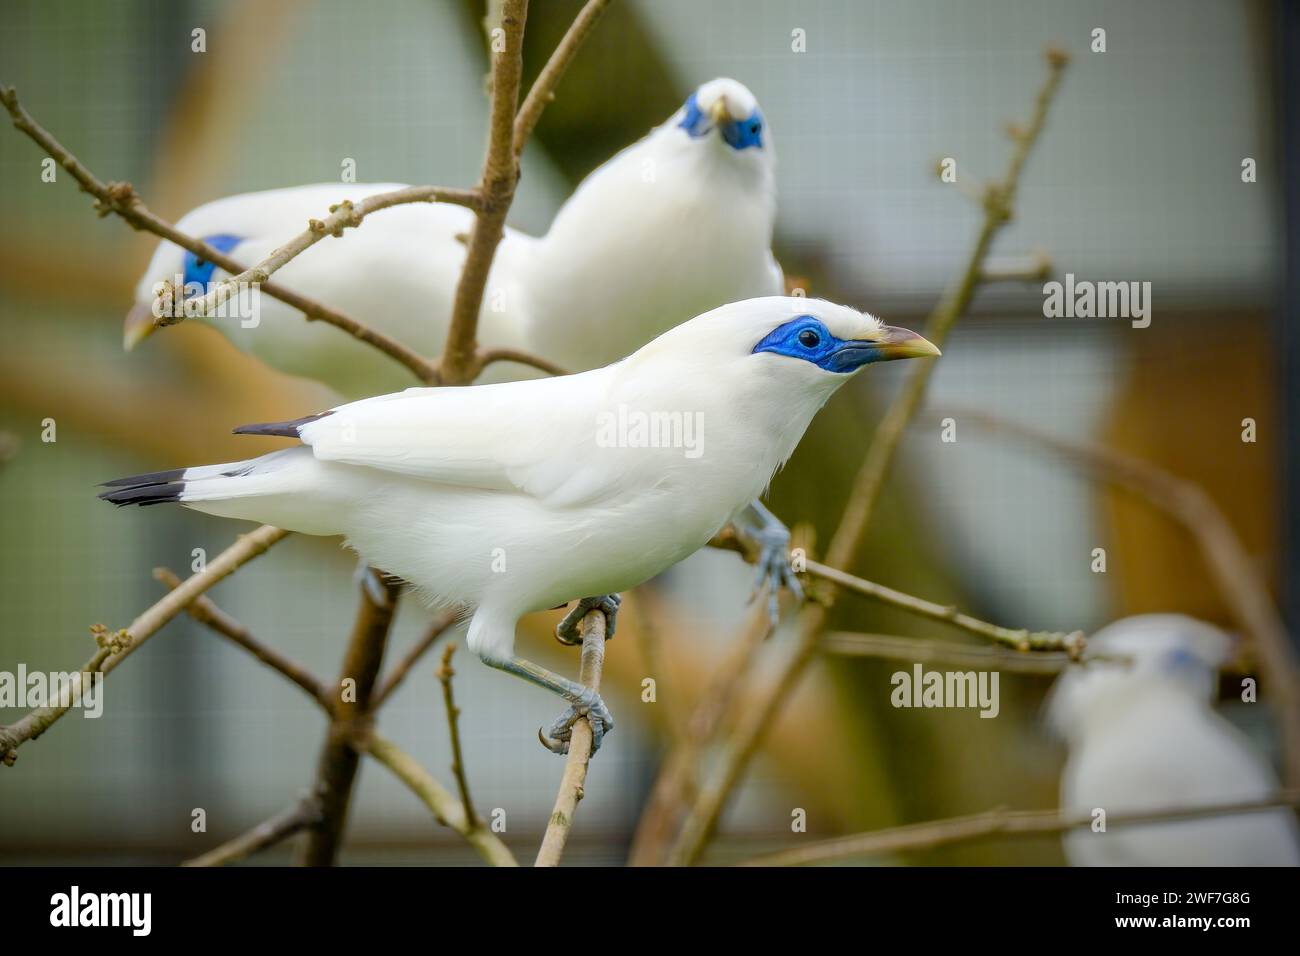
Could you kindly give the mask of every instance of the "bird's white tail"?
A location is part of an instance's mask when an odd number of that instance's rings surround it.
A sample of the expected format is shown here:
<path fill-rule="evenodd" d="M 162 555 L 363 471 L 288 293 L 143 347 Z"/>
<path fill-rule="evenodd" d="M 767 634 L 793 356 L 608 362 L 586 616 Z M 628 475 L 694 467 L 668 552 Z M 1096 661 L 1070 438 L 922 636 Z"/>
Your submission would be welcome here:
<path fill-rule="evenodd" d="M 99 497 L 118 505 L 149 505 L 173 502 L 213 515 L 250 520 L 308 534 L 327 535 L 342 533 L 337 521 L 348 500 L 328 501 L 330 482 L 320 480 L 319 470 L 326 466 L 316 460 L 308 447 L 299 446 L 243 461 L 144 474 L 109 481 Z"/>

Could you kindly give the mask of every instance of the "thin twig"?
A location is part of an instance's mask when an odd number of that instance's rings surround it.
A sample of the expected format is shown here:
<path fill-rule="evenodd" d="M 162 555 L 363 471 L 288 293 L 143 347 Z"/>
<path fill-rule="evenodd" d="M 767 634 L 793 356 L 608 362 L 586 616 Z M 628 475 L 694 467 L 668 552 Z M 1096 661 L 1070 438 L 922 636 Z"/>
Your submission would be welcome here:
<path fill-rule="evenodd" d="M 333 708 L 333 699 L 324 682 L 305 668 L 259 641 L 238 621 L 222 610 L 207 596 L 198 597 L 186 610 L 193 618 L 243 648 L 264 664 L 280 673 L 308 693 L 328 714 Z M 169 568 L 160 567 L 153 570 L 153 577 L 173 590 L 183 583 Z"/>
<path fill-rule="evenodd" d="M 758 857 L 738 864 L 742 866 L 794 866 L 810 863 L 925 849 L 997 835 L 1020 836 L 1050 834 L 1089 826 L 1094 823 L 1093 813 L 1067 815 L 1059 810 L 1028 810 L 1014 811 L 998 808 L 979 814 L 890 828 L 820 841 L 808 845 Z M 1289 790 L 1263 800 L 1225 802 L 1198 806 L 1186 806 L 1106 815 L 1107 828 L 1202 818 L 1264 811 L 1300 805 L 1300 791 Z"/>
<path fill-rule="evenodd" d="M 358 747 L 390 770 L 425 803 L 437 821 L 457 832 L 489 863 L 496 866 L 519 866 L 512 853 L 490 828 L 483 826 L 471 826 L 462 804 L 440 784 L 413 758 L 390 741 L 370 731 L 355 742 Z"/>
<path fill-rule="evenodd" d="M 534 82 L 515 118 L 513 128 L 513 149 L 516 159 L 520 156 L 545 107 L 554 99 L 556 87 L 581 46 L 594 27 L 596 22 L 611 0 L 589 0 L 577 15 L 545 66 Z"/>
<path fill-rule="evenodd" d="M 212 867 L 230 864 L 281 842 L 289 837 L 318 822 L 320 811 L 318 804 L 309 797 L 304 797 L 251 829 L 214 849 L 184 862 L 183 867 Z"/>
<path fill-rule="evenodd" d="M 371 700 L 396 610 L 401 584 L 379 574 L 382 593 L 377 599 L 364 582 L 360 588 L 360 602 L 339 678 L 338 701 L 334 704 L 326 738 L 319 757 L 316 779 L 312 792 L 321 809 L 320 819 L 310 830 L 300 858 L 305 866 L 328 866 L 334 864 L 342 839 L 359 761 L 353 742 L 372 720 Z M 366 574 L 378 574 L 369 568 Z"/>
<path fill-rule="evenodd" d="M 477 191 L 480 202 L 467 244 L 467 253 L 455 294 L 447 339 L 438 366 L 444 384 L 459 385 L 470 383 L 477 374 L 477 323 L 487 280 L 518 180 L 518 163 L 513 150 L 513 126 L 522 72 L 522 45 L 528 5 L 527 0 L 504 0 L 501 22 L 504 49 L 493 54 L 492 81 L 488 146 Z"/>
<path fill-rule="evenodd" d="M 554 376 L 562 376 L 570 374 L 566 369 L 544 358 L 522 350 L 510 348 L 490 348 L 480 350 L 477 357 L 477 367 L 479 371 L 494 363 L 503 361 L 516 363 L 531 367 Z"/>
<path fill-rule="evenodd" d="M 916 663 L 939 662 L 992 670 L 1049 676 L 1054 676 L 1076 663 L 1068 654 L 1048 652 L 1029 654 L 993 648 L 891 635 L 848 632 L 828 632 L 821 636 L 821 651 L 834 655 L 880 658 Z M 1098 659 L 1090 656 L 1085 662 Z"/>
<path fill-rule="evenodd" d="M 255 265 L 216 283 L 206 294 L 166 307 L 162 316 L 154 321 L 157 326 L 175 325 L 185 318 L 207 315 L 246 285 L 263 286 L 272 274 L 323 239 L 330 236 L 341 237 L 346 229 L 359 227 L 369 214 L 396 206 L 414 203 L 449 203 L 476 210 L 479 198 L 475 191 L 432 186 L 412 186 L 373 195 L 355 203 L 345 199 L 330 208 L 329 215 L 322 219 L 312 219 L 305 230 L 277 248 Z"/>
<path fill-rule="evenodd" d="M 1038 251 L 1020 259 L 995 261 L 987 261 L 981 269 L 979 280 L 982 285 L 997 282 L 1045 282 L 1051 277 L 1053 266 L 1052 258 L 1044 252 Z"/>
<path fill-rule="evenodd" d="M 978 636 L 1021 652 L 1036 651 L 1065 651 L 1077 659 L 1087 644 L 1083 632 L 1052 632 L 1005 628 L 983 621 L 960 612 L 955 607 L 937 604 L 849 574 L 810 559 L 807 563 L 807 572 L 844 588 L 921 616 L 951 624 Z"/>
<path fill-rule="evenodd" d="M 389 673 L 372 696 L 372 709 L 377 710 L 397 688 L 423 656 L 451 626 L 455 624 L 460 615 L 458 610 L 447 611 L 435 618 L 428 627 L 422 637 Z"/>
<path fill-rule="evenodd" d="M 246 272 L 243 265 L 206 243 L 184 233 L 148 209 L 129 182 L 106 183 L 100 180 L 57 140 L 34 120 L 19 101 L 13 87 L 0 87 L 0 99 L 12 118 L 14 126 L 31 138 L 73 176 L 82 190 L 96 198 L 95 209 L 100 216 L 116 214 L 137 230 L 147 231 L 172 242 L 233 275 Z M 437 366 L 404 345 L 323 304 L 273 283 L 267 282 L 260 285 L 260 290 L 302 312 L 308 320 L 320 320 L 336 327 L 388 355 L 411 370 L 422 382 L 438 383 Z"/>
<path fill-rule="evenodd" d="M 445 649 L 437 675 L 442 687 L 452 753 L 452 769 L 458 788 L 467 826 L 471 830 L 482 827 L 482 822 L 475 813 L 465 769 L 459 730 L 459 719 L 460 711 L 455 703 L 452 682 L 455 672 L 451 665 L 451 659 L 456 648 L 456 644 L 448 644 Z"/>
<path fill-rule="evenodd" d="M 723 721 L 756 665 L 759 650 L 772 631 L 765 606 L 763 612 L 749 615 L 740 636 L 734 640 L 725 658 L 717 667 L 688 719 L 686 731 L 665 756 L 633 836 L 628 861 L 630 866 L 654 866 L 663 861 L 680 820 L 680 811 L 694 796 L 697 783 L 697 767 L 703 755 L 713 741 Z"/>
<path fill-rule="evenodd" d="M 534 866 L 558 866 L 570 834 L 577 805 L 582 800 L 593 740 L 590 718 L 582 717 L 575 722 L 571 730 L 570 745 L 554 807 Z M 581 623 L 582 642 L 579 682 L 599 693 L 605 650 L 606 618 L 601 610 L 593 610 L 586 614 Z"/>
<path fill-rule="evenodd" d="M 726 746 L 720 766 L 712 781 L 701 789 L 669 857 L 670 863 L 693 865 L 711 837 L 730 794 L 740 780 L 759 743 L 816 653 L 829 611 L 819 603 L 806 607 L 799 618 L 799 638 L 793 651 L 755 706 L 739 720 Z M 1000 182 L 989 184 L 984 197 L 984 220 L 959 281 L 941 300 L 926 326 L 926 337 L 940 348 L 970 302 L 979 283 L 982 267 L 997 234 L 1010 218 L 1022 168 L 1040 134 L 1069 56 L 1059 49 L 1049 48 L 1045 55 L 1050 72 L 1038 94 L 1030 125 L 1017 135 L 1007 171 Z M 827 555 L 828 567 L 847 568 L 857 553 L 905 429 L 925 393 L 934 365 L 929 361 L 916 361 L 877 429 L 859 471 Z"/>
<path fill-rule="evenodd" d="M 1300 667 L 1285 624 L 1265 582 L 1223 511 L 1199 484 L 1174 475 L 1150 463 L 1115 450 L 1096 445 L 1071 441 L 975 410 L 959 410 L 961 420 L 996 433 L 1004 433 L 1055 452 L 1093 476 L 1134 493 L 1187 528 L 1196 539 L 1206 563 L 1236 621 L 1250 636 L 1268 675 L 1269 697 L 1279 717 L 1286 785 L 1300 788 Z"/>
<path fill-rule="evenodd" d="M 109 673 L 151 636 L 180 613 L 200 595 L 244 564 L 256 558 L 289 533 L 283 530 L 265 525 L 243 536 L 209 563 L 204 571 L 190 577 L 136 618 L 127 628 L 115 635 L 107 645 L 100 648 L 82 667 L 81 671 Z M 14 724 L 0 729 L 0 761 L 11 767 L 17 757 L 17 748 L 27 741 L 36 738 L 64 714 L 70 705 L 36 708 Z"/>
<path fill-rule="evenodd" d="M 1001 181 L 987 185 L 983 201 L 984 219 L 960 280 L 950 289 L 926 324 L 925 337 L 941 348 L 958 319 L 964 314 L 980 284 L 984 264 L 996 236 L 1011 218 L 1021 170 L 1044 125 L 1069 57 L 1061 51 L 1050 48 L 1046 55 L 1049 68 L 1048 77 L 1037 96 L 1032 118 L 1026 130 L 1017 136 L 1007 170 Z M 909 421 L 917 411 L 936 364 L 932 361 L 912 362 L 900 393 L 891 403 L 876 430 L 827 557 L 827 564 L 844 568 L 856 554 Z"/>

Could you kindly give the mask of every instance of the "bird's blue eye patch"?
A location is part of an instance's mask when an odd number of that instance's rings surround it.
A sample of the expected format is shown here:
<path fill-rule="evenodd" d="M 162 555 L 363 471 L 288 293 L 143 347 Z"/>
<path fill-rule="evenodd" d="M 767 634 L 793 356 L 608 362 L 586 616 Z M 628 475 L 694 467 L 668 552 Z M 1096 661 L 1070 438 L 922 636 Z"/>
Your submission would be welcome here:
<path fill-rule="evenodd" d="M 1165 654 L 1161 661 L 1163 670 L 1170 673 L 1198 673 L 1207 669 L 1207 664 L 1190 651 L 1180 647 Z"/>
<path fill-rule="evenodd" d="M 802 315 L 780 326 L 771 332 L 754 347 L 753 354 L 768 352 L 810 362 L 827 371 L 839 373 L 850 373 L 865 364 L 884 358 L 877 349 L 879 343 L 862 340 L 844 340 L 833 336 L 821 321 L 810 315 Z"/>
<path fill-rule="evenodd" d="M 712 125 L 700 109 L 697 100 L 696 94 L 692 93 L 688 98 L 684 106 L 685 112 L 682 121 L 678 124 L 680 128 L 684 129 L 690 137 L 697 138 L 707 134 Z"/>
<path fill-rule="evenodd" d="M 734 149 L 741 150 L 752 147 L 762 147 L 763 143 L 762 137 L 764 125 L 761 113 L 756 109 L 747 119 L 735 120 L 722 124 L 719 129 L 722 139 Z M 710 118 L 699 107 L 696 94 L 692 93 L 685 102 L 683 119 L 677 125 L 686 131 L 691 138 L 699 138 L 708 134 L 714 128 Z"/>
<path fill-rule="evenodd" d="M 763 120 L 759 111 L 755 110 L 748 119 L 732 121 L 721 126 L 721 134 L 724 140 L 737 151 L 752 147 L 762 147 Z"/>
<path fill-rule="evenodd" d="M 216 268 L 215 264 L 198 258 L 193 252 L 186 251 L 183 260 L 184 266 L 183 285 L 188 286 L 197 282 L 205 291 Z M 228 234 L 217 234 L 203 237 L 204 242 L 223 253 L 228 253 L 242 241 L 242 237 Z"/>

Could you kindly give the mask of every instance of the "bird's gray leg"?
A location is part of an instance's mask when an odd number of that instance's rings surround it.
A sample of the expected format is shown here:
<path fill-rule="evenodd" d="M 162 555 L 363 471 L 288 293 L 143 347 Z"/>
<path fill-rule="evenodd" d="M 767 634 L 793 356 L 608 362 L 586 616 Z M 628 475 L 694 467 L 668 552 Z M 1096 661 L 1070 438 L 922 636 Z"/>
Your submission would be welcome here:
<path fill-rule="evenodd" d="M 803 601 L 803 591 L 790 562 L 790 533 L 787 527 L 757 499 L 750 503 L 737 524 L 760 545 L 757 576 L 751 601 L 766 587 L 768 596 L 769 615 L 774 627 L 779 618 L 779 592 L 782 586 L 788 588 L 798 601 Z"/>
<path fill-rule="evenodd" d="M 552 726 L 548 736 L 539 729 L 538 734 L 543 745 L 557 753 L 567 753 L 572 726 L 581 716 L 589 716 L 592 728 L 592 754 L 598 750 L 604 735 L 614 727 L 612 716 L 599 694 L 590 688 L 520 657 L 496 658 L 485 656 L 481 659 L 489 666 L 505 671 L 553 692 L 570 701 L 571 706 Z"/>
<path fill-rule="evenodd" d="M 606 640 L 610 639 L 615 635 L 617 614 L 621 604 L 621 597 L 618 593 L 580 599 L 558 624 L 555 631 L 556 638 L 562 643 L 570 646 L 580 644 L 582 640 L 580 626 L 582 619 L 588 611 L 598 609 L 604 612 L 607 619 Z"/>

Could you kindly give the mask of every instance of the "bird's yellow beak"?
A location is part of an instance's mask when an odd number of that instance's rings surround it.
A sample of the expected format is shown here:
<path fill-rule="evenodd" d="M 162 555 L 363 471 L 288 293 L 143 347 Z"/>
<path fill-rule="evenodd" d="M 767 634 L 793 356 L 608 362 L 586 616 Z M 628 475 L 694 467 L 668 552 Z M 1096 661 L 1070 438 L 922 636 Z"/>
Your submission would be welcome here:
<path fill-rule="evenodd" d="M 130 351 L 143 340 L 153 333 L 156 326 L 151 303 L 137 304 L 129 310 L 125 318 L 123 326 L 123 347 L 125 351 Z"/>
<path fill-rule="evenodd" d="M 939 348 L 919 334 L 905 328 L 889 326 L 884 326 L 875 340 L 876 344 L 874 350 L 882 361 L 924 357 L 936 357 L 942 354 Z"/>
<path fill-rule="evenodd" d="M 709 116 L 716 127 L 730 122 L 734 119 L 729 110 L 725 96 L 719 96 L 709 109 Z"/>

